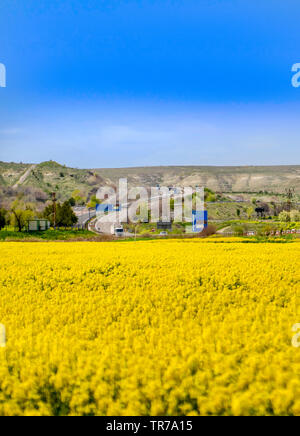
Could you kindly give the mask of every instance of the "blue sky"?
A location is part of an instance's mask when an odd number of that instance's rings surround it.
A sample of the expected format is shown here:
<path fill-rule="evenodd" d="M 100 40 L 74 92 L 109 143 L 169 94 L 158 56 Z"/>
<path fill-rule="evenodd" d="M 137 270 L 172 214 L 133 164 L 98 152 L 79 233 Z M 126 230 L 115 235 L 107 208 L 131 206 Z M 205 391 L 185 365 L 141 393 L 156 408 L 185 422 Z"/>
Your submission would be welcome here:
<path fill-rule="evenodd" d="M 0 160 L 9 161 L 38 162 L 51 159 L 76 167 L 113 167 L 159 165 L 221 165 L 300 164 L 299 143 L 300 88 L 291 87 L 292 65 L 300 61 L 299 0 L 97 0 L 0 0 L 0 60 L 7 68 L 7 88 L 0 88 Z"/>

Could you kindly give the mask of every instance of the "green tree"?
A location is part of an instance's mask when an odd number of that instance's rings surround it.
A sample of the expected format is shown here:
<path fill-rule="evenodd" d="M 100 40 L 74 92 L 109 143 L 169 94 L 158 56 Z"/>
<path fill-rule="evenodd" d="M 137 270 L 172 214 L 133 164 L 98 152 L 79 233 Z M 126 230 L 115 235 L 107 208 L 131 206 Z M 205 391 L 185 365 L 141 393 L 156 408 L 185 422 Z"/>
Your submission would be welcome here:
<path fill-rule="evenodd" d="M 48 204 L 45 208 L 43 212 L 42 213 L 42 218 L 48 219 L 53 227 L 54 224 L 54 217 L 53 206 L 52 204 Z"/>
<path fill-rule="evenodd" d="M 10 218 L 11 224 L 15 227 L 17 227 L 19 232 L 21 232 L 26 225 L 28 220 L 33 219 L 35 215 L 34 208 L 31 204 L 27 204 L 23 201 L 19 199 L 18 199 L 13 202 L 13 203 L 11 207 L 11 220 Z"/>
<path fill-rule="evenodd" d="M 57 222 L 58 226 L 71 227 L 75 224 L 77 223 L 78 219 L 76 215 L 74 214 L 73 210 L 68 201 L 65 201 L 60 207 L 59 205 L 57 216 Z"/>
<path fill-rule="evenodd" d="M 72 194 L 72 197 L 75 201 L 77 205 L 83 205 L 85 203 L 86 199 L 87 198 L 83 196 L 79 189 L 75 190 Z"/>
<path fill-rule="evenodd" d="M 236 214 L 237 212 L 237 217 L 240 217 L 241 213 L 241 210 L 238 208 L 237 207 Z"/>
<path fill-rule="evenodd" d="M 66 227 L 71 227 L 75 224 L 77 223 L 78 219 L 74 213 L 69 201 L 67 201 L 62 204 L 58 203 L 56 205 L 56 226 L 61 227 L 59 226 Z M 54 225 L 54 217 L 53 208 L 52 204 L 50 204 L 44 209 L 43 213 L 43 217 L 49 220 L 52 226 Z"/>
<path fill-rule="evenodd" d="M 90 199 L 90 202 L 88 203 L 88 207 L 93 208 L 95 208 L 97 204 L 100 204 L 100 200 L 97 199 L 96 195 L 92 195 Z"/>
<path fill-rule="evenodd" d="M 1 208 L 0 211 L 0 230 L 1 230 L 6 226 L 7 222 L 7 211 L 5 209 Z"/>
<path fill-rule="evenodd" d="M 282 222 L 290 222 L 290 213 L 286 211 L 282 211 L 279 215 L 279 220 Z"/>

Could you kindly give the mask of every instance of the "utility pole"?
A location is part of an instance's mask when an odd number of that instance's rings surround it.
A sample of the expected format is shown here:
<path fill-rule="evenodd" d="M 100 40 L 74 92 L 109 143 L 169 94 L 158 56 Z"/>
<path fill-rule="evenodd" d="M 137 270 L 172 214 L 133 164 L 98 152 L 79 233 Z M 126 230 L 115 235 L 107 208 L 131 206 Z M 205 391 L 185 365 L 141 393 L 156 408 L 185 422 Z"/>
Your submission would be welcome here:
<path fill-rule="evenodd" d="M 56 204 L 57 200 L 56 197 L 56 193 L 54 192 L 50 195 L 52 195 L 53 211 L 53 226 L 55 230 L 56 227 Z"/>

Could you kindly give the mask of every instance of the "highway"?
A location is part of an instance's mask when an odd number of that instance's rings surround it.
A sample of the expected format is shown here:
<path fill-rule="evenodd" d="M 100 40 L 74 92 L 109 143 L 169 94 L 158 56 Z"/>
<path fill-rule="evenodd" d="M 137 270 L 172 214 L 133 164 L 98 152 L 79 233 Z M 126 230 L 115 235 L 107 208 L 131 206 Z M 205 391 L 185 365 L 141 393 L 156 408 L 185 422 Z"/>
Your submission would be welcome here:
<path fill-rule="evenodd" d="M 77 225 L 81 227 L 85 226 L 90 219 L 96 217 L 96 210 L 94 209 L 90 209 L 89 211 L 85 208 L 74 208 L 74 212 L 78 219 Z"/>
<path fill-rule="evenodd" d="M 108 213 L 108 214 L 98 219 L 97 218 L 95 219 L 90 227 L 92 231 L 95 231 L 102 234 L 111 234 L 111 228 L 112 224 L 120 224 L 117 222 L 107 222 L 109 218 L 110 213 Z M 157 200 L 168 199 L 172 198 L 172 194 L 170 193 L 164 193 L 161 195 L 157 195 L 159 196 L 151 197 L 148 201 L 149 206 L 153 201 Z M 119 206 L 123 209 L 129 208 L 131 204 L 130 202 L 126 202 L 128 203 L 123 203 Z M 174 212 L 170 211 L 170 219 L 174 221 Z M 131 233 L 124 233 L 124 236 L 127 236 L 131 237 L 134 235 Z M 115 212 L 111 212 L 112 215 Z"/>

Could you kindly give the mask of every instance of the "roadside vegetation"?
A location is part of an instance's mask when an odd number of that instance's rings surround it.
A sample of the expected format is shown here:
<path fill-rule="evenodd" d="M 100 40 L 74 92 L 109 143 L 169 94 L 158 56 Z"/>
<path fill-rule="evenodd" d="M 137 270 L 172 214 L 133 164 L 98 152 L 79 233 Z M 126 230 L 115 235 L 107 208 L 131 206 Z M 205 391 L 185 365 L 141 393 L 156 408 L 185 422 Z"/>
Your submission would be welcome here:
<path fill-rule="evenodd" d="M 20 232 L 16 231 L 12 228 L 8 228 L 8 229 L 0 231 L 0 241 L 22 241 L 26 240 L 31 241 L 52 241 L 59 240 L 63 241 L 72 240 L 87 240 L 95 238 L 95 234 L 87 230 L 75 229 L 66 229 L 58 230 L 50 229 L 45 231 L 33 232 Z"/>

